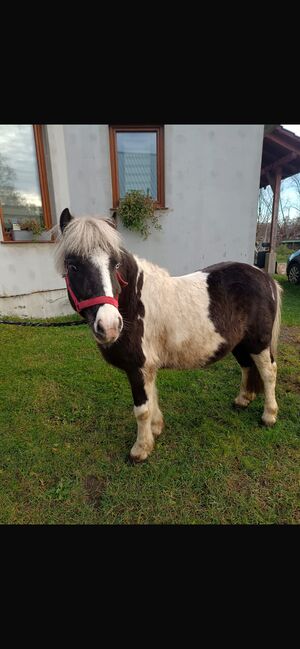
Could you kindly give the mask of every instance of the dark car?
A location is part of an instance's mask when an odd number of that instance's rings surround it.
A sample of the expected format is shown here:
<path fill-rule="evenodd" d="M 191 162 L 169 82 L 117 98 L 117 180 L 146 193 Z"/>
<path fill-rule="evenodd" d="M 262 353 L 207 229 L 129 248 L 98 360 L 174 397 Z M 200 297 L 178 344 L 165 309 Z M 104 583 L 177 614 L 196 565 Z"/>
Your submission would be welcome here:
<path fill-rule="evenodd" d="M 270 243 L 268 242 L 261 242 L 260 244 L 256 243 L 255 248 L 254 261 L 254 265 L 258 267 L 259 268 L 265 268 L 266 253 L 269 252 L 270 248 Z"/>
<path fill-rule="evenodd" d="M 300 249 L 291 254 L 288 258 L 287 267 L 287 271 L 286 269 L 288 279 L 290 283 L 295 284 L 299 284 L 300 282 Z"/>

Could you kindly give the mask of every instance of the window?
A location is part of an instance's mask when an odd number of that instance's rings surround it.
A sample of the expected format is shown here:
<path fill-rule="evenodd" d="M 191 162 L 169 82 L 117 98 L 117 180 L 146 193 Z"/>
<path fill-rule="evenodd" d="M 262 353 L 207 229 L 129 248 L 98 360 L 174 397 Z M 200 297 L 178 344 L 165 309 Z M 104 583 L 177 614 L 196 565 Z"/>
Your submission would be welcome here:
<path fill-rule="evenodd" d="M 165 208 L 164 201 L 164 131 L 163 126 L 148 126 L 110 126 L 110 145 L 112 178 L 113 208 L 118 207 L 119 201 L 129 190 L 141 190 L 150 195 L 155 202 L 157 208 Z"/>
<path fill-rule="evenodd" d="M 42 125 L 0 125 L 0 218 L 2 226 L 4 241 L 12 240 L 13 223 L 20 226 L 26 221 L 34 219 L 43 227 L 47 229 L 52 227 L 49 197 L 47 183 L 42 131 Z"/>

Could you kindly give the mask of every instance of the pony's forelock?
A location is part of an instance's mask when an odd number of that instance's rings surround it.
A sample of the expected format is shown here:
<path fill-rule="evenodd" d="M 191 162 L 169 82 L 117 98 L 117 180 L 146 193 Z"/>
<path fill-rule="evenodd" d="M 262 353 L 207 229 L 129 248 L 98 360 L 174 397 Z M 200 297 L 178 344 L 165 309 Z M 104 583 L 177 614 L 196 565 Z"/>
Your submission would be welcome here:
<path fill-rule="evenodd" d="M 114 254 L 117 259 L 120 257 L 121 252 L 120 248 L 121 242 L 120 235 L 107 221 L 102 218 L 88 217 L 78 217 L 72 219 L 66 227 L 60 237 L 56 246 L 55 257 L 55 264 L 58 271 L 62 275 L 65 271 L 65 257 L 72 254 L 87 258 L 96 252 L 100 248 L 108 254 Z"/>

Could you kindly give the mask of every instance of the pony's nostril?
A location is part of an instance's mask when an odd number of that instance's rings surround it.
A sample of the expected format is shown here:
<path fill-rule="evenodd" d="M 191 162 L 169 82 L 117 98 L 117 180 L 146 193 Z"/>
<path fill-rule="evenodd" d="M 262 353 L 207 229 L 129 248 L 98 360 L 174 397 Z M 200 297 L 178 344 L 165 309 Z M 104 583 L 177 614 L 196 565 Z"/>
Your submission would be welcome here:
<path fill-rule="evenodd" d="M 97 327 L 97 333 L 103 336 L 105 335 L 105 331 L 103 327 L 99 321 L 98 320 Z"/>

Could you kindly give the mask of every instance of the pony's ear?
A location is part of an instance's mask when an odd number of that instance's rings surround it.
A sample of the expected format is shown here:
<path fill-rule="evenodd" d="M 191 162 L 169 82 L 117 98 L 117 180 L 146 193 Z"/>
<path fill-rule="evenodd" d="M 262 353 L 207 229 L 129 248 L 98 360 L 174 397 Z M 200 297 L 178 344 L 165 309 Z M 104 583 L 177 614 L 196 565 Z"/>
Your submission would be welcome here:
<path fill-rule="evenodd" d="M 70 212 L 68 208 L 65 208 L 61 214 L 60 219 L 60 226 L 62 234 L 65 228 L 74 217 L 70 214 Z"/>
<path fill-rule="evenodd" d="M 112 220 L 108 219 L 104 219 L 106 223 L 107 223 L 114 229 L 116 229 L 116 223 Z"/>

